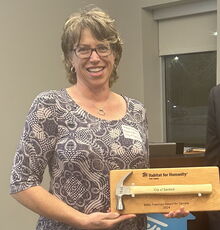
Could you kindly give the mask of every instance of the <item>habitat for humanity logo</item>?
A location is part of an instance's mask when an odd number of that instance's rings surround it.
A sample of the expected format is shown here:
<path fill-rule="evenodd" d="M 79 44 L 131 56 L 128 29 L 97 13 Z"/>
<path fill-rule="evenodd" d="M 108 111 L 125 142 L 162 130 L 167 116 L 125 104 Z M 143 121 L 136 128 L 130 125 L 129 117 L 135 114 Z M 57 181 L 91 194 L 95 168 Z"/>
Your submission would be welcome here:
<path fill-rule="evenodd" d="M 168 224 L 167 224 L 152 217 L 148 216 L 147 219 L 148 221 L 147 226 L 147 230 L 161 230 L 161 226 L 164 227 L 168 227 Z"/>
<path fill-rule="evenodd" d="M 147 230 L 172 230 L 176 229 L 181 230 L 187 230 L 187 224 L 188 220 L 193 220 L 196 218 L 191 213 L 187 216 L 182 218 L 167 218 L 162 214 L 157 213 L 153 213 L 151 214 L 147 214 Z"/>

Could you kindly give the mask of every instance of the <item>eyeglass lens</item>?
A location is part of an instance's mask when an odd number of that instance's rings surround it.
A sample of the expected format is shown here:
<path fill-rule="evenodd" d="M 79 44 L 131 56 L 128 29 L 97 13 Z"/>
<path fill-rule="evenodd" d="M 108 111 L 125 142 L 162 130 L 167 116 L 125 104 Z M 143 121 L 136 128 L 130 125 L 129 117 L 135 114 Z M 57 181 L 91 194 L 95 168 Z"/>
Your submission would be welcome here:
<path fill-rule="evenodd" d="M 85 47 L 78 47 L 75 49 L 74 50 L 76 55 L 80 58 L 89 58 L 92 54 L 93 51 L 95 51 L 98 55 L 102 57 L 107 56 L 111 54 L 111 48 L 109 46 L 101 45 L 103 46 L 99 46 L 95 48 Z"/>

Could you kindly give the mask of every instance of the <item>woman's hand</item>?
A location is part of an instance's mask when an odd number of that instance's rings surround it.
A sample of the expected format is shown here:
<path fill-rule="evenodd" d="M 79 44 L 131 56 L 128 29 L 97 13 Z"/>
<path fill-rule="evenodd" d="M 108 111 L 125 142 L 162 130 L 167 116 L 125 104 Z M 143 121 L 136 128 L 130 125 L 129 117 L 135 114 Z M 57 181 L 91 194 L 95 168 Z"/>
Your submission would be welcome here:
<path fill-rule="evenodd" d="M 20 192 L 11 195 L 15 198 L 15 199 L 28 208 L 42 216 L 59 221 L 77 228 L 84 229 L 104 229 L 111 228 L 115 225 L 127 219 L 133 218 L 136 216 L 133 214 L 123 215 L 117 214 L 119 213 L 110 212 L 110 209 L 107 213 L 95 212 L 97 213 L 88 214 L 82 213 L 68 205 L 61 200 L 56 197 L 40 186 L 35 186 Z"/>
<path fill-rule="evenodd" d="M 137 216 L 134 214 L 121 215 L 118 213 L 112 212 L 104 213 L 98 212 L 97 212 L 87 215 L 87 219 L 85 222 L 85 226 L 82 226 L 86 229 L 106 229 L 114 227 L 117 224 L 123 221 L 129 219 L 134 218 Z"/>
<path fill-rule="evenodd" d="M 185 210 L 185 209 L 184 207 L 180 207 L 180 209 L 175 211 L 172 211 L 166 214 L 163 215 L 167 218 L 178 218 L 187 217 L 185 216 L 189 215 L 189 211 Z"/>

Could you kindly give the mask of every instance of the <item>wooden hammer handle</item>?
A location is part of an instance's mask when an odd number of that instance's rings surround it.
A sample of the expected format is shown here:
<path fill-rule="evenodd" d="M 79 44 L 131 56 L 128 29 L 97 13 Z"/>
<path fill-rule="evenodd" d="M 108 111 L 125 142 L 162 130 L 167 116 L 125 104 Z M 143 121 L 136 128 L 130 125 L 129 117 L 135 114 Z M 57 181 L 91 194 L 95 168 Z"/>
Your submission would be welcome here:
<path fill-rule="evenodd" d="M 197 184 L 195 185 L 166 185 L 146 186 L 130 186 L 130 190 L 132 194 L 140 194 L 165 195 L 187 194 L 208 194 L 212 193 L 212 185 L 210 184 Z"/>

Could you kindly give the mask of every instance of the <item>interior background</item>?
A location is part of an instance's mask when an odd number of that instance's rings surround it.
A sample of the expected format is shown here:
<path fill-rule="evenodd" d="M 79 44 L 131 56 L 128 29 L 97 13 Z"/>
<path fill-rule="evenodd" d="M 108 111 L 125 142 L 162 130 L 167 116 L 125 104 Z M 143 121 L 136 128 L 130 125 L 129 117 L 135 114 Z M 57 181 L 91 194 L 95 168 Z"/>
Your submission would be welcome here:
<path fill-rule="evenodd" d="M 87 5 L 92 3 L 108 12 L 112 17 L 116 19 L 116 25 L 124 42 L 123 56 L 121 61 L 119 70 L 120 78 L 113 88 L 117 92 L 142 101 L 145 105 L 148 111 L 150 127 L 150 141 L 162 141 L 163 139 L 161 99 L 162 95 L 159 81 L 160 71 L 157 67 L 159 60 L 155 48 L 158 42 L 155 38 L 156 29 L 152 21 L 152 14 L 143 11 L 143 6 L 152 2 L 148 0 L 95 0 L 91 1 L 87 0 L 23 0 L 19 1 L 7 0 L 0 0 L 0 26 L 1 30 L 0 55 L 0 61 L 1 65 L 0 72 L 0 103 L 1 107 L 0 120 L 1 133 L 0 131 L 1 149 L 0 172 L 1 195 L 0 197 L 1 229 L 16 229 L 29 230 L 35 228 L 36 220 L 38 216 L 20 205 L 9 196 L 9 179 L 12 162 L 17 144 L 24 125 L 25 117 L 34 98 L 37 94 L 45 90 L 62 88 L 68 86 L 63 65 L 61 56 L 60 39 L 62 31 L 62 27 L 65 20 L 71 13 Z M 187 0 L 153 0 L 155 3 L 162 2 L 164 3 L 185 1 Z M 145 30 L 146 25 L 149 28 L 154 27 L 154 33 Z M 219 57 L 219 45 L 217 45 L 217 51 Z M 220 7 L 219 0 L 217 0 L 218 4 L 218 10 Z"/>

